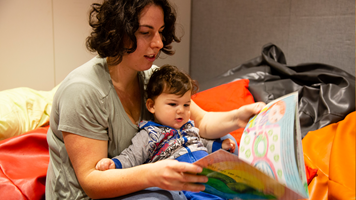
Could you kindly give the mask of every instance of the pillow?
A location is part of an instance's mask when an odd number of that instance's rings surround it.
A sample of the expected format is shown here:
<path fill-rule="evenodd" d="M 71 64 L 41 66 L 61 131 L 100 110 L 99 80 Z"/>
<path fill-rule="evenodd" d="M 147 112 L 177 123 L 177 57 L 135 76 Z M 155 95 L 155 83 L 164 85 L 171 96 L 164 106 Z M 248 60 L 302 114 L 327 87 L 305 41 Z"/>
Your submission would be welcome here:
<path fill-rule="evenodd" d="M 311 168 L 316 169 L 316 173 L 308 186 L 309 192 L 309 199 L 355 199 L 356 175 L 356 164 L 355 160 L 356 154 L 356 148 L 355 146 L 356 136 L 355 132 L 356 128 L 356 110 L 347 115 L 344 119 L 336 123 L 333 123 L 316 130 L 308 132 L 302 141 L 305 165 Z"/>
<path fill-rule="evenodd" d="M 11 138 L 0 141 L 0 199 L 18 199 L 25 200 L 23 199 L 40 200 L 45 199 L 45 188 L 46 176 L 49 160 L 48 146 L 46 137 L 49 126 L 41 127 Z"/>
<path fill-rule="evenodd" d="M 244 105 L 254 103 L 254 99 L 252 95 L 248 89 L 249 81 L 248 79 L 241 79 L 235 81 L 217 86 L 200 92 L 192 96 L 192 100 L 203 109 L 207 111 L 213 111 L 217 112 L 222 111 L 228 111 L 239 108 Z M 230 133 L 236 140 L 238 146 L 242 135 L 244 127 L 234 131 Z"/>
<path fill-rule="evenodd" d="M 40 91 L 25 87 L 22 87 L 1 91 L 0 92 L 0 141 L 5 139 L 19 135 L 42 126 L 48 125 L 49 121 L 49 115 L 51 111 L 52 103 L 53 96 L 57 89 L 59 85 L 49 91 Z"/>

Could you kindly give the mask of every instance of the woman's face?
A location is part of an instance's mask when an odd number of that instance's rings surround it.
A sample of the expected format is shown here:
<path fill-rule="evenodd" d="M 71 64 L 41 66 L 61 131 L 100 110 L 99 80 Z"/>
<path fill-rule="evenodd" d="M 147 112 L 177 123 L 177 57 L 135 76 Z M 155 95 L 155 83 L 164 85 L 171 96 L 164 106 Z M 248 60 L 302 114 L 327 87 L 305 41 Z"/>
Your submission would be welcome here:
<path fill-rule="evenodd" d="M 163 11 L 161 7 L 153 4 L 146 6 L 141 12 L 139 19 L 139 28 L 135 34 L 137 41 L 137 49 L 133 53 L 127 54 L 123 56 L 122 64 L 132 68 L 137 71 L 143 71 L 149 69 L 152 65 L 158 55 L 159 51 L 163 48 L 162 36 L 162 32 L 164 28 L 164 15 Z"/>

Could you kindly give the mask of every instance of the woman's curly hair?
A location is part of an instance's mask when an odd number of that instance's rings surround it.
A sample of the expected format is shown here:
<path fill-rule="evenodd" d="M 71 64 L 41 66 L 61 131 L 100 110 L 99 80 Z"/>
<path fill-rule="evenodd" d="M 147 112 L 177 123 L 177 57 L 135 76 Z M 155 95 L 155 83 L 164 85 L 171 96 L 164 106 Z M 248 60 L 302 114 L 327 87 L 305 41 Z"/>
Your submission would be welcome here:
<path fill-rule="evenodd" d="M 180 39 L 175 34 L 176 12 L 167 0 L 104 0 L 102 4 L 94 3 L 90 6 L 92 7 L 89 17 L 89 23 L 92 28 L 92 31 L 89 37 L 87 37 L 86 42 L 87 49 L 92 52 L 97 52 L 101 58 L 110 57 L 114 58 L 111 64 L 115 65 L 122 61 L 122 56 L 126 53 L 131 53 L 135 51 L 137 47 L 137 42 L 135 34 L 139 27 L 139 17 L 142 10 L 148 5 L 156 5 L 161 7 L 164 13 L 164 23 L 165 27 L 162 33 L 162 37 L 163 47 L 161 51 L 169 55 L 174 55 L 171 44 L 173 41 L 180 42 Z M 124 44 L 124 39 L 129 39 L 132 45 L 131 48 L 126 48 Z"/>
<path fill-rule="evenodd" d="M 175 94 L 176 95 L 183 96 L 186 92 L 191 90 L 191 96 L 198 92 L 198 85 L 196 81 L 191 79 L 189 75 L 180 70 L 176 66 L 168 65 L 168 64 L 156 69 L 151 76 L 147 85 L 146 90 L 146 99 L 154 99 L 158 96 L 163 93 Z"/>

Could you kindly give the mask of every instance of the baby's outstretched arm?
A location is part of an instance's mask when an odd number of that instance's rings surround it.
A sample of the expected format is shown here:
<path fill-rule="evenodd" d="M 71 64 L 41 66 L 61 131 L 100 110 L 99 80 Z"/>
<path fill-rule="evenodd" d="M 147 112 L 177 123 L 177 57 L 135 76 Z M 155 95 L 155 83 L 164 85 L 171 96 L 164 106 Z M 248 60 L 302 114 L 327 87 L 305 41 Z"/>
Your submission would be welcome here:
<path fill-rule="evenodd" d="M 228 138 L 226 139 L 222 142 L 222 149 L 229 151 L 232 153 L 235 151 L 236 146 L 235 142 L 231 139 Z"/>
<path fill-rule="evenodd" d="M 104 158 L 99 161 L 98 162 L 96 165 L 96 169 L 102 171 L 104 171 L 110 169 L 115 169 L 115 164 L 113 160 L 108 158 Z"/>

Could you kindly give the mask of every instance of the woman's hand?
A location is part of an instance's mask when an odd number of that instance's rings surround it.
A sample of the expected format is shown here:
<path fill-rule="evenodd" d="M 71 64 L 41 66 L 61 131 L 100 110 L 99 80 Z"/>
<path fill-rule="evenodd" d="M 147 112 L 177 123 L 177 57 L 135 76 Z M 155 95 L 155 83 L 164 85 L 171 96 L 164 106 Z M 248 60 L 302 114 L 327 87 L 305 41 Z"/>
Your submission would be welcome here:
<path fill-rule="evenodd" d="M 152 185 L 159 187 L 166 190 L 174 190 L 179 191 L 183 190 L 196 192 L 203 191 L 205 188 L 205 186 L 197 183 L 204 183 L 208 181 L 208 177 L 201 175 L 196 174 L 202 172 L 202 168 L 196 165 L 183 162 L 179 162 L 175 160 L 163 160 L 150 164 L 152 169 L 150 172 L 152 176 L 150 179 Z"/>

